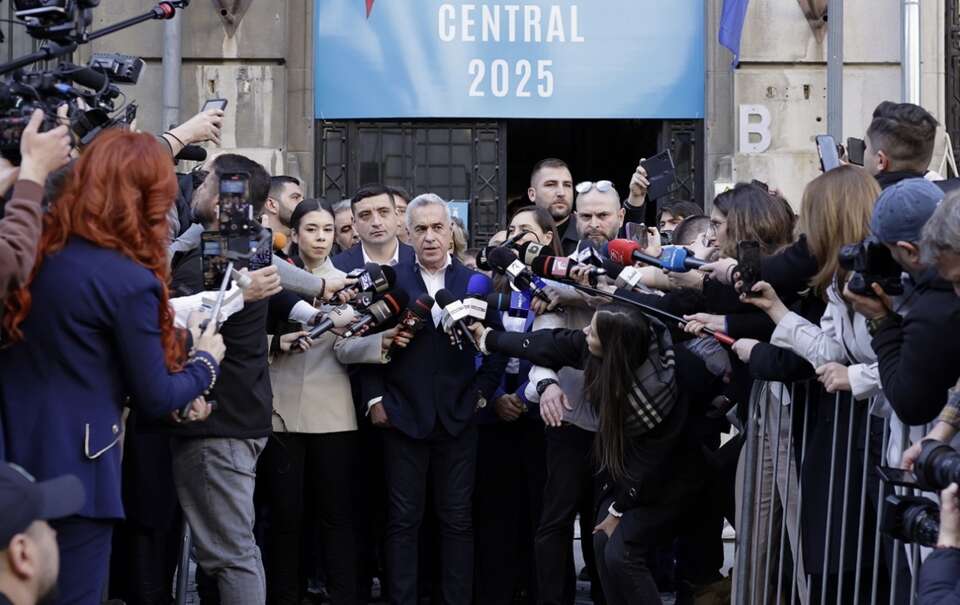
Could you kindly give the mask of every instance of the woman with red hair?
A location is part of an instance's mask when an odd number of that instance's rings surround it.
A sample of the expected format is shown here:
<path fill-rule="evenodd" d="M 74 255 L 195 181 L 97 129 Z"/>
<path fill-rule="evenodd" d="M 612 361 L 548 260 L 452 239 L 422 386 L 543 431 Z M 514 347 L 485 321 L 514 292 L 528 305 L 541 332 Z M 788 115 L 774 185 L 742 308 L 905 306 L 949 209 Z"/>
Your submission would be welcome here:
<path fill-rule="evenodd" d="M 167 216 L 178 187 L 168 151 L 151 135 L 114 130 L 100 134 L 75 163 L 44 222 L 34 271 L 25 286 L 8 297 L 2 327 L 4 349 L 0 350 L 0 410 L 7 460 L 20 465 L 41 481 L 69 473 L 81 479 L 86 491 L 86 502 L 78 515 L 52 524 L 57 531 L 61 558 L 60 603 L 99 604 L 106 577 L 113 524 L 124 515 L 121 500 L 120 468 L 121 412 L 126 404 L 146 416 L 168 416 L 190 403 L 189 419 L 202 421 L 211 411 L 202 397 L 214 384 L 225 349 L 221 337 L 210 328 L 194 335 L 194 352 L 187 358 L 184 334 L 175 331 L 167 290 Z"/>

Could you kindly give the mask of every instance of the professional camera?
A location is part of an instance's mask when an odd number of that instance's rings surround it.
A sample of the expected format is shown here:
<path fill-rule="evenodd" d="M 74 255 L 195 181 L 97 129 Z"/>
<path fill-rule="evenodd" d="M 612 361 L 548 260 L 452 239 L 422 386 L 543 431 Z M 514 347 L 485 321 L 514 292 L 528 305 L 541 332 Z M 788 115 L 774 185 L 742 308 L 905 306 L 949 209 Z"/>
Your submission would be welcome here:
<path fill-rule="evenodd" d="M 892 256 L 889 249 L 882 243 L 872 236 L 859 243 L 846 245 L 842 247 L 839 253 L 839 263 L 842 268 L 854 273 L 847 285 L 851 292 L 864 296 L 876 296 L 872 289 L 871 284 L 878 283 L 887 295 L 899 295 L 903 293 L 903 286 L 901 280 L 902 269 Z"/>
<path fill-rule="evenodd" d="M 19 144 L 23 130 L 35 109 L 41 109 L 46 116 L 40 130 L 49 130 L 58 124 L 57 109 L 67 104 L 66 120 L 79 145 L 86 145 L 103 129 L 131 123 L 136 113 L 136 105 L 132 103 L 116 104 L 123 94 L 115 84 L 136 84 L 144 63 L 139 58 L 116 54 L 95 53 L 87 67 L 63 62 L 51 69 L 24 71 L 25 67 L 41 61 L 47 61 L 73 53 L 79 45 L 147 20 L 173 18 L 177 8 L 188 6 L 189 0 L 170 0 L 161 2 L 148 12 L 94 32 L 87 30 L 92 21 L 92 9 L 99 4 L 99 0 L 14 0 L 15 16 L 23 22 L 32 37 L 47 41 L 39 50 L 0 66 L 0 75 L 10 74 L 8 79 L 0 83 L 0 154 L 14 163 L 19 164 Z"/>
<path fill-rule="evenodd" d="M 931 439 L 927 439 L 921 442 L 921 453 L 913 467 L 919 484 L 930 490 L 940 491 L 946 488 L 952 483 L 960 483 L 960 453 L 947 444 Z"/>
<path fill-rule="evenodd" d="M 881 513 L 881 531 L 892 538 L 907 543 L 915 543 L 925 546 L 932 547 L 936 545 L 938 540 L 940 511 L 936 503 L 924 497 L 892 494 L 886 498 Z"/>

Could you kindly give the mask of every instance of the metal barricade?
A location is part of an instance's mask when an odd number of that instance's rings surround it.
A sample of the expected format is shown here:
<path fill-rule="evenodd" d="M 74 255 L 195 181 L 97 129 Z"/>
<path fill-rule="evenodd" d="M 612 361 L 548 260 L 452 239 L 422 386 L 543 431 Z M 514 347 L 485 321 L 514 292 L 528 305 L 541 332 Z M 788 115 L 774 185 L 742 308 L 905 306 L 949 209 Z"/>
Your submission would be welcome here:
<path fill-rule="evenodd" d="M 920 547 L 892 540 L 881 532 L 881 514 L 885 497 L 894 490 L 881 482 L 876 467 L 886 456 L 891 436 L 890 419 L 871 415 L 868 401 L 853 401 L 848 393 L 825 394 L 815 382 L 784 384 L 757 381 L 753 386 L 744 430 L 745 438 L 738 467 L 736 537 L 733 602 L 739 605 L 847 604 L 854 603 L 912 605 L 916 600 Z M 894 436 L 904 449 L 908 444 L 907 428 Z"/>

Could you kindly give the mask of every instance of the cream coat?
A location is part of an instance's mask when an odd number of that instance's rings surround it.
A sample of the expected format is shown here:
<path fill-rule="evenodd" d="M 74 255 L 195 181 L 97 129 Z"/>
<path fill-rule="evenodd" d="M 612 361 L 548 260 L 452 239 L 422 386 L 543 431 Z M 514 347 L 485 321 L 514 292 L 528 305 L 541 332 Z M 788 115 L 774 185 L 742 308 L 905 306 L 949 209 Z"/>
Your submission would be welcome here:
<path fill-rule="evenodd" d="M 270 374 L 273 391 L 273 431 L 317 434 L 357 430 L 357 419 L 346 364 L 362 363 L 369 364 L 383 363 L 380 334 L 342 339 L 328 331 L 314 342 L 310 350 L 300 354 L 280 354 L 271 359 Z M 328 260 L 312 273 L 323 278 L 345 275 Z"/>

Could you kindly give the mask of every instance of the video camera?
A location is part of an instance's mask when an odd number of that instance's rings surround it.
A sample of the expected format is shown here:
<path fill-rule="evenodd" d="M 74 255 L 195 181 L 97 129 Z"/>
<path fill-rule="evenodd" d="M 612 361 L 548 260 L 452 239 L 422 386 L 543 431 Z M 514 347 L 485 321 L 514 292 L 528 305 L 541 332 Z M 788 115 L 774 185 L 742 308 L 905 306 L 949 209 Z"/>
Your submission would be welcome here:
<path fill-rule="evenodd" d="M 871 284 L 878 283 L 887 295 L 900 295 L 904 292 L 901 277 L 903 270 L 893 257 L 890 250 L 881 242 L 872 236 L 859 243 L 844 245 L 839 252 L 839 263 L 842 268 L 853 273 L 852 277 L 847 285 L 851 292 L 859 295 L 875 297 L 876 293 L 872 289 Z"/>
<path fill-rule="evenodd" d="M 925 491 L 939 492 L 953 483 L 960 483 L 960 453 L 947 444 L 929 438 L 921 443 L 921 452 L 914 466 L 914 472 L 885 467 L 877 467 L 883 481 L 889 485 Z M 921 496 L 893 494 L 886 498 L 881 513 L 881 526 L 885 534 L 904 542 L 932 546 L 936 545 L 939 528 L 939 508 L 935 502 Z"/>
<path fill-rule="evenodd" d="M 99 5 L 99 0 L 14 0 L 15 16 L 25 25 L 31 37 L 46 41 L 41 49 L 0 66 L 0 75 L 9 75 L 0 85 L 0 155 L 18 165 L 20 161 L 19 148 L 23 130 L 35 109 L 41 109 L 45 115 L 41 132 L 58 126 L 57 110 L 62 104 L 67 104 L 66 119 L 78 145 L 85 145 L 106 128 L 131 124 L 136 115 L 136 105 L 131 103 L 116 104 L 123 94 L 116 84 L 136 84 L 144 64 L 141 59 L 125 55 L 95 53 L 86 67 L 63 61 L 51 69 L 24 71 L 26 66 L 72 54 L 79 45 L 147 20 L 173 18 L 177 9 L 186 7 L 190 0 L 174 0 L 161 2 L 148 12 L 94 32 L 87 30 L 92 21 L 92 9 Z"/>

